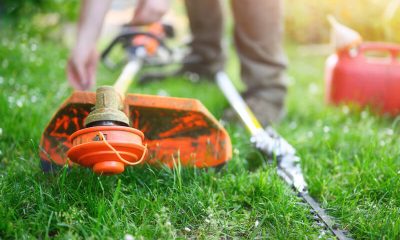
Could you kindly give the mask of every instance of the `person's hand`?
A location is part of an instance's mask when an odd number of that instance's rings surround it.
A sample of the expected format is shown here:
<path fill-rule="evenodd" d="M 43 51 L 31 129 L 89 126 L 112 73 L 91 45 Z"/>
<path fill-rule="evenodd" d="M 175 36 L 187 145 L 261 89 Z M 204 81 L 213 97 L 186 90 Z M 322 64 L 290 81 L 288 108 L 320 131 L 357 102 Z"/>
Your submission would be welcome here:
<path fill-rule="evenodd" d="M 136 6 L 132 22 L 133 25 L 145 25 L 153 23 L 159 21 L 163 15 L 167 12 L 170 6 L 170 0 L 138 0 L 138 2 Z"/>
<path fill-rule="evenodd" d="M 95 79 L 96 67 L 98 62 L 99 56 L 96 50 L 94 49 L 89 50 L 76 48 L 73 51 L 71 56 L 68 61 L 67 68 L 67 74 L 68 80 L 74 89 L 79 90 L 87 90 L 95 85 Z"/>
<path fill-rule="evenodd" d="M 87 90 L 91 88 L 95 85 L 95 79 L 96 67 L 98 62 L 99 56 L 96 50 L 96 45 L 104 19 L 104 17 L 110 6 L 112 0 L 103 0 L 99 1 L 95 0 L 83 0 L 80 13 L 76 42 L 66 67 L 67 77 L 70 84 L 77 90 Z"/>

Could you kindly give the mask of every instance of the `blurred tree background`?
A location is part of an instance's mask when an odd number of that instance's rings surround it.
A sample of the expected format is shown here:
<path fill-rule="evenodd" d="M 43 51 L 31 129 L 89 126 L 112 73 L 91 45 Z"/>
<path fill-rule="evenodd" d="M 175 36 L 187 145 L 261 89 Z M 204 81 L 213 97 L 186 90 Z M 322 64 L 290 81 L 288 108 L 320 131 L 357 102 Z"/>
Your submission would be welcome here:
<path fill-rule="evenodd" d="M 79 0 L 0 0 L 0 30 L 6 25 L 9 30 L 11 25 L 13 30 L 18 32 L 19 35 L 26 36 L 21 39 L 32 37 L 44 40 L 44 39 L 61 40 L 65 37 L 65 26 L 77 20 L 79 13 Z"/>
<path fill-rule="evenodd" d="M 330 15 L 334 16 L 341 22 L 359 32 L 365 40 L 381 41 L 400 42 L 400 31 L 398 31 L 400 24 L 400 0 L 327 0 L 323 1 L 319 0 L 285 0 L 285 15 L 286 37 L 288 41 L 304 44 L 313 43 L 325 43 L 329 41 L 329 32 L 330 28 L 325 16 Z M 3 19 L 13 19 L 19 21 L 28 21 L 32 23 L 34 28 L 41 32 L 48 28 L 49 30 L 64 23 L 76 20 L 78 15 L 79 4 L 79 0 L 0 0 L 0 13 Z"/>
<path fill-rule="evenodd" d="M 0 0 L 0 13 L 2 17 L 19 19 L 24 18 L 29 18 L 33 17 L 38 14 L 57 14 L 65 20 L 70 21 L 75 19 L 78 15 L 79 4 L 79 0 Z"/>
<path fill-rule="evenodd" d="M 285 17 L 286 36 L 289 40 L 293 40 L 300 43 L 319 43 L 329 41 L 329 32 L 330 28 L 325 16 L 332 15 L 342 23 L 358 31 L 365 40 L 372 41 L 383 41 L 400 42 L 400 0 L 327 0 L 323 1 L 319 0 L 286 0 Z"/>

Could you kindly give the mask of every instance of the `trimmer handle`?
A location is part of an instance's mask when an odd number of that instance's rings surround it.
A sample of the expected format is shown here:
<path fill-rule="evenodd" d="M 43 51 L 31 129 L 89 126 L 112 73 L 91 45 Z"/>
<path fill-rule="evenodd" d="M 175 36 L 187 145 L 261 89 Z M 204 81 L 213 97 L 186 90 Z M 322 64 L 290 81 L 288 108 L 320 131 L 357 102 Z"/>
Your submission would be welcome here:
<path fill-rule="evenodd" d="M 371 51 L 372 52 L 377 52 L 386 53 L 390 54 L 390 58 L 391 58 L 389 62 L 395 62 L 398 58 L 399 55 L 400 57 L 400 47 L 398 44 L 394 44 L 377 42 L 367 42 L 362 44 L 361 45 L 359 49 L 359 50 L 361 54 L 359 56 L 365 59 L 365 54 Z"/>
<path fill-rule="evenodd" d="M 101 60 L 107 67 L 112 69 L 116 67 L 118 64 L 112 61 L 109 57 L 110 54 L 116 46 L 120 44 L 128 54 L 128 60 L 139 58 L 145 59 L 145 57 L 154 56 L 160 48 L 164 48 L 167 52 L 171 52 L 164 42 L 164 38 L 170 38 L 174 36 L 174 31 L 173 27 L 169 25 L 164 25 L 159 23 L 155 23 L 145 27 L 136 27 L 125 25 L 119 35 L 115 37 L 113 41 L 105 48 L 101 55 Z"/>

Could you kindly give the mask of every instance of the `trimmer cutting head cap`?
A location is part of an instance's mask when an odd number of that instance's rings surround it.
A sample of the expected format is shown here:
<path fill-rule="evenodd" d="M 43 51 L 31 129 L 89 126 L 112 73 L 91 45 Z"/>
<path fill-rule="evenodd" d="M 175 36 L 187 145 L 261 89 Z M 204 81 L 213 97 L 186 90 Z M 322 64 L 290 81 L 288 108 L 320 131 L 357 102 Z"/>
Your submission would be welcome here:
<path fill-rule="evenodd" d="M 98 126 L 81 129 L 73 134 L 69 139 L 73 146 L 68 150 L 67 155 L 71 161 L 80 165 L 91 168 L 95 173 L 109 175 L 122 173 L 124 170 L 126 165 L 136 165 L 142 161 L 146 152 L 146 146 L 143 145 L 144 136 L 142 132 L 136 129 L 124 126 Z"/>

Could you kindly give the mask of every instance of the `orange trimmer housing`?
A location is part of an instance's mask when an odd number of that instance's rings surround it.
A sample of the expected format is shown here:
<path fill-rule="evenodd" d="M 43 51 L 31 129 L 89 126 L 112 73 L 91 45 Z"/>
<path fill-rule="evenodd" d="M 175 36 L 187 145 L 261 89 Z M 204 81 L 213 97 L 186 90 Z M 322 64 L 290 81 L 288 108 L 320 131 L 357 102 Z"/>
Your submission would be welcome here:
<path fill-rule="evenodd" d="M 160 44 L 155 38 L 144 35 L 143 35 L 132 38 L 132 46 L 141 46 L 145 47 L 146 51 L 147 54 L 151 56 L 155 54 Z M 148 26 L 147 27 L 147 32 L 151 33 L 156 36 L 160 38 L 164 38 L 165 36 L 163 26 L 159 23 L 155 23 Z"/>
<path fill-rule="evenodd" d="M 163 165 L 171 167 L 178 165 L 198 167 L 215 167 L 223 164 L 230 160 L 232 153 L 232 148 L 230 138 L 226 130 L 198 100 L 192 99 L 155 96 L 135 94 L 128 94 L 125 99 L 125 111 L 131 122 L 132 128 L 115 126 L 111 128 L 123 128 L 125 132 L 111 136 L 107 129 L 95 129 L 95 127 L 84 128 L 84 120 L 91 110 L 95 103 L 95 93 L 87 92 L 74 92 L 70 98 L 65 101 L 59 110 L 53 117 L 43 133 L 40 145 L 41 166 L 44 171 L 48 171 L 63 165 L 74 165 L 67 156 L 80 155 L 80 159 L 88 160 L 87 166 L 92 167 L 95 172 L 102 172 L 102 168 L 112 166 L 114 173 L 122 172 L 125 165 L 121 164 L 119 160 L 115 158 L 115 150 L 121 153 L 122 158 L 132 163 Z M 94 148 L 89 151 L 81 150 L 70 150 L 74 141 L 83 141 L 90 142 Z M 98 132 L 106 136 L 108 142 L 114 150 L 105 144 Z M 97 163 L 106 162 L 112 154 L 114 160 L 104 164 L 96 165 Z M 143 132 L 144 136 L 142 140 L 139 131 Z M 146 153 L 143 146 L 147 146 Z"/>

